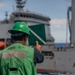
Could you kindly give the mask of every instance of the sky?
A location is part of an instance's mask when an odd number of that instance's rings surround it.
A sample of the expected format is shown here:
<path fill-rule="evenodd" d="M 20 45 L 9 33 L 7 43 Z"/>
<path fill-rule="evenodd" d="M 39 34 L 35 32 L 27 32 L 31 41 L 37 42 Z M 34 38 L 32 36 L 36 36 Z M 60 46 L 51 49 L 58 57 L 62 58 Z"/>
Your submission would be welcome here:
<path fill-rule="evenodd" d="M 50 28 L 51 34 L 54 38 L 55 39 L 55 43 L 63 43 L 70 42 L 69 39 L 70 34 L 69 36 L 69 30 L 67 22 L 67 10 L 68 8 L 71 4 L 71 0 L 27 0 L 27 2 L 25 6 L 24 10 L 28 10 L 32 12 L 38 13 L 49 17 L 51 18 L 50 25 L 51 25 Z M 15 7 L 16 3 L 15 5 L 15 0 L 0 0 L 0 20 L 6 19 L 5 18 L 5 12 L 8 12 L 9 16 L 10 15 L 12 11 L 16 9 Z"/>

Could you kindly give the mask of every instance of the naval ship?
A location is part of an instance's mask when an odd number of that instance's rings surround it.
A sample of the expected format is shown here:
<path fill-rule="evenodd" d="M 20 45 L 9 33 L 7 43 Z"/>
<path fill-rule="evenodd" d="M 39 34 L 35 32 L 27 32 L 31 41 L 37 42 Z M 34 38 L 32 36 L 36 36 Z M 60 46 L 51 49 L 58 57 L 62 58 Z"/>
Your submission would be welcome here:
<path fill-rule="evenodd" d="M 48 75 L 53 75 L 57 73 L 57 74 L 61 73 L 59 74 L 67 74 L 68 72 L 68 75 L 71 74 L 75 74 L 75 28 L 74 30 L 75 26 L 75 20 L 74 22 L 75 18 L 75 0 L 72 0 L 72 4 L 71 7 L 68 8 L 67 14 L 69 26 L 70 34 L 70 44 L 68 47 L 67 45 L 64 47 L 56 47 L 54 44 L 54 40 L 55 40 L 51 34 L 50 29 L 50 23 L 51 19 L 48 17 L 40 14 L 34 13 L 28 10 L 24 10 L 23 8 L 25 7 L 26 1 L 26 0 L 24 1 L 20 0 L 16 0 L 16 10 L 12 12 L 8 20 L 7 18 L 8 14 L 6 11 L 6 19 L 2 21 L 0 21 L 0 50 L 1 50 L 8 46 L 12 44 L 11 37 L 10 39 L 10 34 L 8 32 L 9 29 L 13 27 L 11 26 L 13 26 L 15 22 L 19 21 L 23 21 L 23 22 L 27 23 L 30 28 L 31 35 L 35 37 L 31 37 L 28 41 L 28 44 L 33 46 L 36 43 L 34 43 L 37 39 L 43 47 L 42 52 L 42 53 L 44 56 L 44 62 L 40 64 L 38 64 L 36 65 L 37 71 L 38 73 Z M 70 19 L 69 12 L 73 12 L 70 14 L 72 15 L 71 18 L 72 19 L 70 22 Z"/>

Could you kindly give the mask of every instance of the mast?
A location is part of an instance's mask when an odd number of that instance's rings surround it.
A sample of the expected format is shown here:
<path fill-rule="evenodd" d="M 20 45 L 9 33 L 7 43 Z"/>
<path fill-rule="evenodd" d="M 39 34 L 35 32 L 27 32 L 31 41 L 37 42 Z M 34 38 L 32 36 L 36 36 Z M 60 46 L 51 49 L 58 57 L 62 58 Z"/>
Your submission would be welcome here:
<path fill-rule="evenodd" d="M 7 21 L 8 13 L 8 12 L 5 12 L 6 19 Z"/>
<path fill-rule="evenodd" d="M 6 10 L 5 15 L 6 17 L 5 22 L 8 23 L 8 12 Z"/>
<path fill-rule="evenodd" d="M 71 45 L 75 46 L 75 0 L 71 0 L 72 4 L 72 15 L 71 28 Z"/>
<path fill-rule="evenodd" d="M 16 7 L 19 11 L 23 11 L 23 9 L 25 5 L 27 0 L 21 1 L 23 0 L 16 0 Z"/>

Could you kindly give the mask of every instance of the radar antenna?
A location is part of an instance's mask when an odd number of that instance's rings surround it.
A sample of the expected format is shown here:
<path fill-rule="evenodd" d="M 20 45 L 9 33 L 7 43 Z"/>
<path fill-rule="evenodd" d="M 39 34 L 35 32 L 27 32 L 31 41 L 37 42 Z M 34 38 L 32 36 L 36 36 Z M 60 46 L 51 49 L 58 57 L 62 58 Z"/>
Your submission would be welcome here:
<path fill-rule="evenodd" d="M 6 18 L 5 20 L 7 24 L 8 22 L 8 12 L 6 10 L 5 14 Z"/>
<path fill-rule="evenodd" d="M 8 14 L 7 10 L 5 13 L 6 18 L 7 20 Z"/>
<path fill-rule="evenodd" d="M 16 5 L 17 3 L 16 7 L 19 11 L 23 10 L 23 9 L 25 5 L 27 0 L 22 1 L 24 0 L 16 0 Z"/>

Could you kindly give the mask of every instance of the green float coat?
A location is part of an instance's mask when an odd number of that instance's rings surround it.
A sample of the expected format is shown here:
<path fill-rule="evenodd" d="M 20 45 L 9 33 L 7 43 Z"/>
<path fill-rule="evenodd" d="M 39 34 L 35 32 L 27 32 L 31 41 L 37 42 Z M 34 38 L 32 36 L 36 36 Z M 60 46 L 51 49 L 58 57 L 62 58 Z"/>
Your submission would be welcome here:
<path fill-rule="evenodd" d="M 37 75 L 37 74 L 34 62 L 34 48 L 22 45 L 21 43 L 15 43 L 10 46 L 6 48 L 1 52 L 0 53 L 1 53 L 0 56 L 0 74 L 3 75 Z"/>

